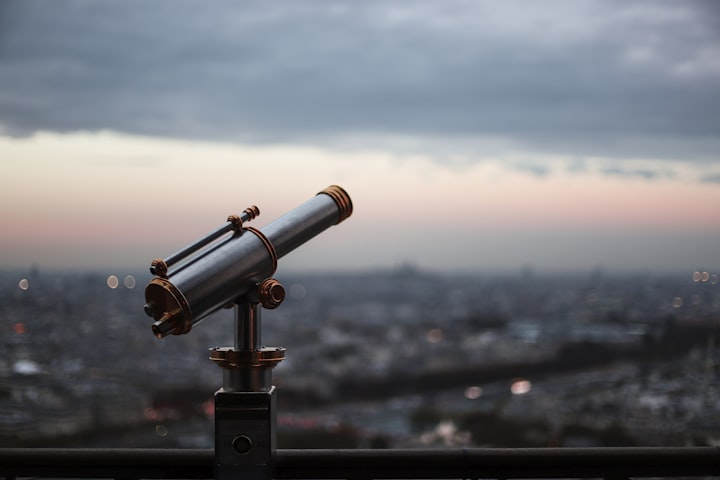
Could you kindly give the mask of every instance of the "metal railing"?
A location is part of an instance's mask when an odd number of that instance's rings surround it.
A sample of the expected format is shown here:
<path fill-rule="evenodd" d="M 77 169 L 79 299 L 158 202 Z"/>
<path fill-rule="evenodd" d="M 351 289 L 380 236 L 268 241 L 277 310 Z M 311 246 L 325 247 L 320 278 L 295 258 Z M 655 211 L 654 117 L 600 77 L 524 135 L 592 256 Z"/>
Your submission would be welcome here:
<path fill-rule="evenodd" d="M 612 480 L 636 477 L 720 477 L 720 449 L 712 447 L 674 448 L 623 448 L 563 448 L 529 449 L 482 448 L 478 449 L 371 450 L 280 450 L 276 453 L 274 479 L 422 479 L 601 478 Z M 29 477 L 39 478 L 192 479 L 214 478 L 214 450 L 180 449 L 7 449 L 0 449 L 0 476 L 10 480 Z"/>

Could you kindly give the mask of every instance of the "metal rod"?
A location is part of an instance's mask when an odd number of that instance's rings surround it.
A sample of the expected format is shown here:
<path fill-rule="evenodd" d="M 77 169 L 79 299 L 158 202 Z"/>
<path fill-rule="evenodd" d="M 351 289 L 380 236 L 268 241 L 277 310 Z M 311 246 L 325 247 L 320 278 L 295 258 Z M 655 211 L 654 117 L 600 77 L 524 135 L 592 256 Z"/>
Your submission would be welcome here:
<path fill-rule="evenodd" d="M 232 223 L 228 223 L 192 244 L 185 247 L 181 250 L 173 254 L 166 259 L 165 260 L 166 265 L 169 267 L 217 239 L 229 232 L 232 231 L 233 227 Z"/>
<path fill-rule="evenodd" d="M 235 335 L 234 346 L 236 350 L 250 351 L 254 351 L 261 347 L 261 310 L 257 303 L 243 302 L 235 304 Z"/>
<path fill-rule="evenodd" d="M 695 477 L 720 476 L 720 449 L 713 447 L 668 448 L 664 447 L 632 448 L 469 449 L 377 450 L 277 450 L 274 478 L 280 479 L 395 479 L 409 478 L 424 479 L 467 478 L 564 478 Z M 0 475 L 8 477 L 83 478 L 214 478 L 214 450 L 109 449 L 0 449 Z"/>
<path fill-rule="evenodd" d="M 231 220 L 234 216 L 230 216 L 226 225 L 220 227 L 213 232 L 173 254 L 165 260 L 166 267 L 169 267 L 186 257 L 194 253 L 200 249 L 211 243 L 225 234 L 236 229 L 236 224 Z M 255 205 L 245 210 L 235 218 L 239 220 L 240 226 L 244 222 L 251 220 L 259 214 L 259 210 Z"/>

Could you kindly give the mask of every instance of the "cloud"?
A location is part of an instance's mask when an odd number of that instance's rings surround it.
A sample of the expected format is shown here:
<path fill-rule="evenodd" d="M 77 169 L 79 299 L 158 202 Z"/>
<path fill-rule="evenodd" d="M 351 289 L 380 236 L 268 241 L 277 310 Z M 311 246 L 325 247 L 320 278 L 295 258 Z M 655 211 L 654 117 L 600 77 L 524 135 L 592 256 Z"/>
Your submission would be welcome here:
<path fill-rule="evenodd" d="M 720 172 L 716 173 L 714 173 L 706 175 L 701 178 L 702 183 L 716 183 L 720 184 Z"/>
<path fill-rule="evenodd" d="M 717 8 L 705 2 L 555 2 L 548 4 L 451 0 L 406 2 L 296 1 L 265 2 L 131 1 L 94 2 L 82 1 L 38 2 L 4 2 L 0 32 L 0 126 L 5 134 L 28 135 L 38 131 L 112 130 L 147 135 L 240 142 L 291 142 L 338 145 L 348 138 L 386 139 L 416 138 L 418 147 L 444 149 L 445 158 L 461 143 L 477 158 L 484 144 L 498 139 L 518 150 L 577 155 L 681 159 L 701 164 L 714 163 L 720 150 L 720 45 Z"/>
<path fill-rule="evenodd" d="M 613 176 L 632 177 L 637 177 L 646 179 L 651 180 L 660 177 L 659 173 L 655 170 L 648 169 L 632 170 L 621 168 L 613 167 L 611 168 L 605 168 L 601 170 L 604 174 Z"/>

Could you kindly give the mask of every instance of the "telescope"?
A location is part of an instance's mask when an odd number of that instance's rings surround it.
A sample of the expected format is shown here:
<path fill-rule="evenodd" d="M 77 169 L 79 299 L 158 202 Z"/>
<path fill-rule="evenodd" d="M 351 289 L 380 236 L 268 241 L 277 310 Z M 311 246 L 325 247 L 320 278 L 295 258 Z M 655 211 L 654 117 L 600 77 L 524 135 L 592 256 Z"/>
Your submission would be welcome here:
<path fill-rule="evenodd" d="M 224 307 L 235 307 L 235 335 L 233 347 L 215 347 L 210 349 L 210 358 L 223 370 L 223 387 L 215 393 L 215 479 L 220 480 L 272 480 L 276 446 L 276 390 L 272 383 L 272 369 L 284 359 L 285 349 L 280 347 L 267 347 L 261 344 L 260 307 L 277 308 L 285 297 L 284 287 L 272 277 L 277 268 L 278 260 L 328 228 L 341 222 L 351 215 L 353 206 L 350 197 L 340 186 L 332 185 L 260 230 L 244 225 L 260 213 L 256 206 L 249 207 L 240 215 L 230 215 L 226 224 L 166 259 L 153 260 L 150 269 L 154 276 L 145 289 L 145 313 L 154 319 L 152 330 L 156 337 L 185 334 L 211 314 Z"/>
<path fill-rule="evenodd" d="M 347 193 L 339 186 L 333 185 L 320 192 L 314 197 L 260 230 L 243 225 L 260 214 L 256 206 L 249 207 L 240 216 L 230 215 L 227 224 L 166 259 L 153 260 L 150 270 L 156 276 L 146 287 L 145 313 L 155 320 L 152 330 L 156 337 L 162 338 L 170 334 L 179 335 L 186 333 L 212 313 L 226 306 L 231 306 L 247 294 L 255 295 L 264 308 L 274 308 L 284 299 L 284 288 L 275 281 L 268 281 L 277 268 L 278 260 L 331 226 L 341 222 L 352 214 L 352 202 Z"/>

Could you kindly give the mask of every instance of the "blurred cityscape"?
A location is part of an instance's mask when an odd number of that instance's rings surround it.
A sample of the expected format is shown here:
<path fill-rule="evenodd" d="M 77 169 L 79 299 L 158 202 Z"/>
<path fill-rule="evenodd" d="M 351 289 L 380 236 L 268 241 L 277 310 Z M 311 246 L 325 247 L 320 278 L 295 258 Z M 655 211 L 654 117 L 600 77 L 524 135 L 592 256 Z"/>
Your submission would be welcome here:
<path fill-rule="evenodd" d="M 278 440 L 280 448 L 347 448 L 609 446 L 655 446 L 720 445 L 720 394 L 716 364 L 720 353 L 715 337 L 720 329 L 720 284 L 717 273 L 699 270 L 676 276 L 651 274 L 615 275 L 599 270 L 585 274 L 545 275 L 530 270 L 502 275 L 437 274 L 405 266 L 388 272 L 277 274 L 288 295 L 279 309 L 263 312 L 263 344 L 286 347 L 286 358 L 272 373 L 278 392 Z M 0 446 L 154 447 L 209 448 L 213 445 L 213 393 L 222 386 L 222 371 L 208 359 L 208 348 L 233 345 L 233 309 L 218 311 L 186 335 L 155 339 L 143 310 L 147 273 L 46 272 L 36 268 L 23 272 L 0 272 Z"/>

